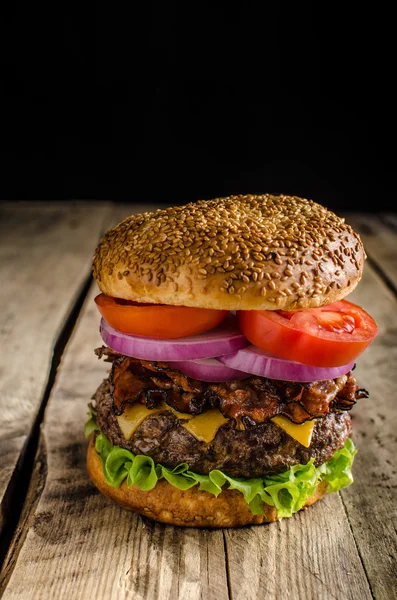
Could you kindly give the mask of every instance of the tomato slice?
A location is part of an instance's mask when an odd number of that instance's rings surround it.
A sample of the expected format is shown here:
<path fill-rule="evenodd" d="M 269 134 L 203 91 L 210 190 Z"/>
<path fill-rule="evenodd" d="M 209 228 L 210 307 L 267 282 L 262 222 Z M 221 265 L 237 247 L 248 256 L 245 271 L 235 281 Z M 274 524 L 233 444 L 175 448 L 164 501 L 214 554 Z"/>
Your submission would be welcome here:
<path fill-rule="evenodd" d="M 115 329 L 124 333 L 141 336 L 165 339 L 176 339 L 205 332 L 214 328 L 220 324 L 229 311 L 181 306 L 146 304 L 109 297 L 100 293 L 95 299 L 96 304 L 105 321 Z"/>
<path fill-rule="evenodd" d="M 341 366 L 355 360 L 367 347 L 379 332 L 375 321 L 366 311 L 359 306 L 345 300 L 341 300 L 335 303 L 318 308 L 292 311 L 239 311 L 238 316 L 239 324 L 242 332 L 249 341 L 257 347 L 276 356 L 313 366 L 324 367 L 332 367 Z"/>

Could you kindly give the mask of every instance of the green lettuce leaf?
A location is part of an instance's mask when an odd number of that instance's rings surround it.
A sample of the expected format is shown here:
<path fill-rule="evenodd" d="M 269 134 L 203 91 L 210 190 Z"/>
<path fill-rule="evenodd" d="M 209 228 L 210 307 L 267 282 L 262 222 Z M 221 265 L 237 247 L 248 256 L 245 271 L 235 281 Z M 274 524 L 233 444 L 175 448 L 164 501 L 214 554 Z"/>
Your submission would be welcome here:
<path fill-rule="evenodd" d="M 88 439 L 94 431 L 100 431 L 100 429 L 96 421 L 96 413 L 95 409 L 92 404 L 93 403 L 89 403 L 88 406 L 88 419 L 85 424 L 84 431 L 85 437 Z"/>
<path fill-rule="evenodd" d="M 353 483 L 352 468 L 354 457 L 357 451 L 352 440 L 348 438 L 345 445 L 341 450 L 337 451 L 331 460 L 321 466 L 322 470 L 321 479 L 327 481 L 329 485 L 329 491 L 335 492 Z"/>
<path fill-rule="evenodd" d="M 351 470 L 356 450 L 351 439 L 347 440 L 345 446 L 336 452 L 332 459 L 317 468 L 312 458 L 306 465 L 294 465 L 285 472 L 271 476 L 247 479 L 231 477 L 218 470 L 212 470 L 207 476 L 190 471 L 188 464 L 182 463 L 171 469 L 155 463 L 150 456 L 136 455 L 125 449 L 112 445 L 100 430 L 95 419 L 95 410 L 90 406 L 89 419 L 86 424 L 85 431 L 99 431 L 95 441 L 95 448 L 101 460 L 105 478 L 110 487 L 119 488 L 124 479 L 129 487 L 135 484 L 144 492 L 154 488 L 158 480 L 164 478 L 172 485 L 181 490 L 186 490 L 198 484 L 200 490 L 204 490 L 216 496 L 220 494 L 224 486 L 228 489 L 235 489 L 242 493 L 253 514 L 263 514 L 263 503 L 277 507 L 279 519 L 289 517 L 303 507 L 306 501 L 314 492 L 320 481 L 326 481 L 329 486 L 328 491 L 337 491 L 351 484 L 353 479 Z"/>

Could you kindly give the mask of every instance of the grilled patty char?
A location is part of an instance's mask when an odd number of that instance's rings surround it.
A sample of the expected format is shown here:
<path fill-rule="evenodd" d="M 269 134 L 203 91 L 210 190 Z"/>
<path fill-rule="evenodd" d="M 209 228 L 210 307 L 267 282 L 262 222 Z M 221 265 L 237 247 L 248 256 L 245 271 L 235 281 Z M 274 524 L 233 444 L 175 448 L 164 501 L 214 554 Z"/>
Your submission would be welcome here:
<path fill-rule="evenodd" d="M 125 448 L 136 454 L 144 454 L 152 457 L 155 462 L 171 468 L 182 462 L 188 463 L 191 470 L 201 474 L 207 474 L 213 469 L 219 469 L 230 476 L 250 478 L 281 472 L 296 464 L 305 464 L 313 457 L 317 466 L 331 459 L 337 450 L 343 447 L 351 432 L 351 418 L 347 412 L 332 410 L 325 416 L 316 420 L 310 447 L 306 448 L 270 421 L 242 430 L 235 430 L 232 420 L 219 429 L 215 437 L 210 443 L 200 442 L 182 426 L 182 421 L 170 411 L 147 417 L 140 425 L 128 441 L 124 438 L 112 409 L 109 380 L 105 380 L 98 389 L 95 395 L 98 426 L 113 445 Z"/>

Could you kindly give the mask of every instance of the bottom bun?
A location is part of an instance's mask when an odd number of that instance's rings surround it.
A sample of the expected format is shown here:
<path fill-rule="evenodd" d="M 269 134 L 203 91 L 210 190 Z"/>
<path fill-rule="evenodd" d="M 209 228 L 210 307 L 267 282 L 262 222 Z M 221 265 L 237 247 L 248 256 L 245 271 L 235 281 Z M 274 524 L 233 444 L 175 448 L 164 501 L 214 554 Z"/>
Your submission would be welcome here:
<path fill-rule="evenodd" d="M 88 447 L 87 458 L 87 467 L 90 478 L 100 492 L 125 509 L 131 510 L 156 521 L 179 526 L 216 528 L 233 527 L 240 527 L 251 524 L 259 524 L 278 521 L 277 509 L 264 503 L 264 514 L 254 515 L 251 511 L 242 494 L 236 490 L 224 490 L 216 497 L 208 492 L 199 490 L 197 485 L 185 491 L 176 488 L 163 479 L 159 480 L 154 488 L 149 491 L 142 491 L 134 484 L 129 488 L 124 480 L 119 489 L 111 487 L 107 483 L 103 473 L 101 461 L 95 449 L 93 436 Z M 310 506 L 326 494 L 328 484 L 320 481 L 314 493 L 306 502 L 303 508 Z"/>

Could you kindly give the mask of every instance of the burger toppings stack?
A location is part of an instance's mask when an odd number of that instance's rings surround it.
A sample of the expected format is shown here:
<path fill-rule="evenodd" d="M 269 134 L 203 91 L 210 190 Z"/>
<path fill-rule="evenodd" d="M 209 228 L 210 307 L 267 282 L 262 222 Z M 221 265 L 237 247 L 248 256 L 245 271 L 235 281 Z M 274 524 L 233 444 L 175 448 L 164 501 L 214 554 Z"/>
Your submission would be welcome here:
<path fill-rule="evenodd" d="M 96 250 L 92 270 L 101 292 L 95 299 L 100 315 L 100 332 L 104 345 L 95 352 L 111 364 L 108 377 L 100 385 L 89 408 L 86 436 L 91 438 L 86 460 L 90 477 L 101 492 L 124 507 L 165 523 L 198 527 L 233 527 L 279 520 L 352 483 L 351 468 L 356 451 L 351 436 L 350 408 L 369 393 L 359 387 L 353 373 L 357 359 L 377 335 L 377 324 L 363 308 L 344 299 L 359 284 L 366 256 L 359 235 L 342 219 L 314 201 L 296 197 L 265 195 L 242 195 L 192 203 L 131 216 L 106 233 Z"/>

